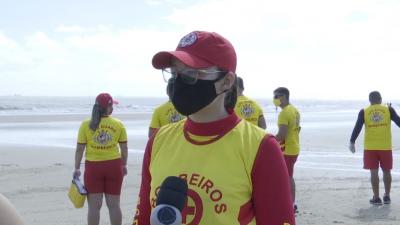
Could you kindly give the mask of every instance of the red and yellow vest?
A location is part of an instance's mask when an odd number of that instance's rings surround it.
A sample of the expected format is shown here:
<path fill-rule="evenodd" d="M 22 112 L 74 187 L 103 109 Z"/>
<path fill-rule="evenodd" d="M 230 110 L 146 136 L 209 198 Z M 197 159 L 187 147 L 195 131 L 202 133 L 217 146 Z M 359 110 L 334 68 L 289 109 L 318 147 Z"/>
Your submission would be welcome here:
<path fill-rule="evenodd" d="M 380 104 L 375 104 L 377 105 L 372 105 L 364 109 L 365 132 L 364 145 L 365 150 L 392 150 L 391 124 L 391 120 L 389 108 Z"/>
<path fill-rule="evenodd" d="M 261 142 L 266 135 L 265 131 L 242 120 L 232 130 L 216 141 L 206 144 L 193 144 L 184 137 L 184 121 L 162 127 L 156 135 L 154 139 L 151 156 L 150 167 L 151 180 L 150 201 L 151 207 L 155 207 L 156 196 L 160 186 L 164 179 L 169 176 L 178 176 L 186 180 L 189 188 L 187 204 L 183 211 L 183 224 L 197 225 L 202 224 L 239 224 L 239 215 L 245 213 L 244 206 L 252 200 L 252 185 L 251 174 L 254 162 Z M 255 225 L 257 221 L 253 218 L 249 224 Z"/>

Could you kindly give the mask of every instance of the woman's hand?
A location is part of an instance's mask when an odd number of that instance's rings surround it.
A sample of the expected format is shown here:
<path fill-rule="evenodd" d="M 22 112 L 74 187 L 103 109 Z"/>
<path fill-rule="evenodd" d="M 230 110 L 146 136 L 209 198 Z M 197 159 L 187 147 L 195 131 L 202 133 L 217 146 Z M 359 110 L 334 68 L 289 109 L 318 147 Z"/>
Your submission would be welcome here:
<path fill-rule="evenodd" d="M 126 165 L 122 165 L 124 166 L 122 167 L 124 176 L 126 176 L 128 173 L 127 166 Z"/>
<path fill-rule="evenodd" d="M 81 173 L 80 169 L 74 169 L 73 176 L 73 178 L 78 178 L 79 180 L 79 178 L 81 174 Z"/>

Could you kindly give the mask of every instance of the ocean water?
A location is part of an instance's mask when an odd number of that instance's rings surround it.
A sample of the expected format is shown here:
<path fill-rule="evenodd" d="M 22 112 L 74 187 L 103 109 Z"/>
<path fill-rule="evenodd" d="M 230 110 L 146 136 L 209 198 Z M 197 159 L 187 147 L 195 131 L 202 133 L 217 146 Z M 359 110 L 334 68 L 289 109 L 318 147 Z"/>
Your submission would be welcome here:
<path fill-rule="evenodd" d="M 318 170 L 365 173 L 362 169 L 362 146 L 363 134 L 361 133 L 357 141 L 357 152 L 354 156 L 347 149 L 351 133 L 360 109 L 368 105 L 368 101 L 333 101 L 311 100 L 293 100 L 292 102 L 299 110 L 301 114 L 301 153 L 296 167 L 306 170 Z M 8 122 L 3 119 L 0 123 L 0 151 L 8 144 L 14 145 L 66 147 L 74 150 L 76 143 L 77 133 L 82 120 L 76 119 L 63 120 L 61 116 L 59 120 L 44 122 Z M 0 97 L 0 119 L 13 115 L 25 117 L 31 115 L 45 117 L 49 115 L 63 115 L 67 116 L 81 114 L 89 117 L 94 99 L 93 97 L 32 97 L 12 96 L 10 97 Z M 128 117 L 123 121 L 127 130 L 130 153 L 143 154 L 147 140 L 147 134 L 152 111 L 160 104 L 166 101 L 166 98 L 145 98 L 117 97 L 119 104 L 114 109 L 115 116 L 140 113 L 146 116 L 134 117 Z M 257 99 L 259 103 L 263 108 L 267 123 L 267 131 L 273 134 L 277 132 L 277 119 L 279 112 L 272 104 L 271 99 Z M 393 124 L 393 144 L 395 168 L 392 175 L 400 176 L 400 170 L 396 168 L 396 162 L 400 160 L 400 129 Z M 400 112 L 400 104 L 394 101 L 393 105 L 396 110 Z"/>
<path fill-rule="evenodd" d="M 0 96 L 0 115 L 31 114 L 78 113 L 86 113 L 90 111 L 94 102 L 95 97 L 42 97 L 20 96 Z M 368 104 L 368 101 L 343 101 L 321 100 L 292 100 L 293 104 L 302 112 L 324 113 L 331 112 L 351 112 L 356 111 Z M 165 101 L 167 98 L 133 97 L 125 97 L 115 96 L 114 98 L 120 102 L 115 109 L 122 113 L 137 112 L 151 112 L 158 105 Z M 275 108 L 272 104 L 272 99 L 256 99 L 265 112 L 274 112 Z M 394 105 L 400 106 L 400 102 L 395 102 Z"/>
<path fill-rule="evenodd" d="M 299 110 L 301 114 L 301 119 L 302 133 L 305 143 L 316 133 L 320 138 L 324 138 L 324 131 L 326 134 L 326 138 L 336 139 L 328 136 L 336 136 L 343 129 L 343 135 L 348 139 L 355 122 L 359 110 L 369 104 L 367 101 L 335 101 L 313 100 L 298 100 L 294 99 L 292 102 Z M 4 122 L 0 123 L 0 143 L 22 143 L 43 145 L 66 146 L 70 147 L 75 145 L 75 141 L 77 130 L 81 121 L 65 121 L 64 120 L 47 122 L 11 123 Z M 6 117 L 12 115 L 22 116 L 37 115 L 60 115 L 79 114 L 90 115 L 91 110 L 94 102 L 94 97 L 37 97 L 15 96 L 0 97 L 0 116 Z M 117 96 L 114 98 L 120 102 L 114 109 L 114 114 L 133 114 L 137 113 L 148 114 L 146 117 L 124 121 L 129 136 L 134 140 L 146 139 L 152 111 L 159 105 L 166 101 L 166 98 L 153 98 L 123 97 Z M 271 99 L 257 99 L 258 103 L 262 106 L 266 119 L 269 132 L 274 133 L 277 131 L 276 123 L 279 112 L 272 104 Z M 399 109 L 400 104 L 394 101 L 393 105 L 395 109 Z M 141 140 L 140 144 L 132 145 L 136 148 L 143 149 Z M 308 146 L 313 146 L 310 142 Z"/>
<path fill-rule="evenodd" d="M 19 96 L 0 96 L 0 115 L 13 115 L 50 114 L 79 113 L 90 113 L 96 97 L 41 97 Z M 165 98 L 144 98 L 122 97 L 113 97 L 120 103 L 114 107 L 117 111 L 122 113 L 127 112 L 150 112 L 158 105 L 165 101 Z"/>

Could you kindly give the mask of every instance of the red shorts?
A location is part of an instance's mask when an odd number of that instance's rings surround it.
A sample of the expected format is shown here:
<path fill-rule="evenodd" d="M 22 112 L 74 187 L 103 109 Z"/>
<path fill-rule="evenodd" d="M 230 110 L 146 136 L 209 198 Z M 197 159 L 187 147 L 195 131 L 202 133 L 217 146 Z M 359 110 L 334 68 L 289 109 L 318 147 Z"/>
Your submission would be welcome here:
<path fill-rule="evenodd" d="M 378 169 L 380 165 L 383 171 L 384 170 L 391 170 L 393 166 L 393 162 L 392 151 L 390 150 L 364 150 L 364 155 L 363 159 L 364 163 L 364 169 Z"/>
<path fill-rule="evenodd" d="M 100 161 L 86 161 L 85 164 L 84 180 L 85 186 L 89 194 L 90 193 L 103 193 L 115 195 L 120 195 L 121 191 L 122 183 L 124 175 L 123 174 L 122 159 L 114 159 L 116 160 Z"/>
<path fill-rule="evenodd" d="M 288 171 L 289 177 L 293 177 L 294 168 L 294 164 L 296 163 L 298 156 L 299 155 L 284 155 L 284 158 L 286 165 Z"/>

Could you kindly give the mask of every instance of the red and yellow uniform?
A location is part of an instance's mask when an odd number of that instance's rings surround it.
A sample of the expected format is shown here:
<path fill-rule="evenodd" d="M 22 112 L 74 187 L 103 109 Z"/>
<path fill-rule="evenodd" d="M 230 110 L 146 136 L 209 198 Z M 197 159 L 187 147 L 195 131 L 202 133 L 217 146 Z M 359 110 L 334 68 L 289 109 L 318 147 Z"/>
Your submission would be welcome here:
<path fill-rule="evenodd" d="M 286 136 L 285 140 L 281 145 L 281 146 L 284 151 L 284 155 L 286 155 L 295 156 L 299 154 L 300 148 L 299 140 L 300 124 L 300 115 L 298 111 L 293 105 L 290 104 L 283 108 L 279 115 L 278 120 L 278 125 L 286 125 L 288 128 L 287 136 Z"/>
<path fill-rule="evenodd" d="M 262 129 L 244 122 L 233 113 L 228 117 L 219 121 L 208 123 L 196 123 L 189 119 L 163 127 L 149 140 L 145 153 L 142 170 L 142 181 L 134 224 L 149 225 L 150 212 L 155 206 L 158 189 L 165 178 L 169 176 L 177 176 L 186 180 L 189 188 L 188 193 L 188 200 L 182 213 L 183 224 L 199 225 L 206 224 L 238 224 L 242 225 L 251 224 L 268 224 L 291 225 L 295 224 L 287 173 L 279 146 L 274 137 L 265 133 Z"/>
<path fill-rule="evenodd" d="M 116 118 L 110 117 L 102 117 L 98 128 L 95 132 L 89 128 L 90 120 L 86 120 L 81 124 L 78 135 L 78 144 L 86 144 L 86 153 L 85 157 L 87 161 L 100 161 L 111 160 L 121 158 L 118 143 L 122 143 L 127 142 L 127 137 L 126 130 L 122 122 Z"/>
<path fill-rule="evenodd" d="M 263 111 L 261 107 L 253 100 L 248 98 L 248 97 L 241 95 L 243 96 L 238 96 L 234 111 L 239 117 L 257 126 L 258 126 L 259 117 L 263 115 Z"/>
<path fill-rule="evenodd" d="M 372 105 L 364 109 L 365 131 L 364 146 L 365 150 L 392 150 L 391 124 L 391 118 L 389 109 L 385 106 L 378 104 Z"/>
<path fill-rule="evenodd" d="M 391 119 L 391 115 L 388 107 L 380 104 L 374 104 L 364 109 L 364 123 L 365 121 L 364 146 L 365 150 L 364 153 L 364 169 L 375 169 L 379 168 L 379 161 L 382 169 L 388 170 L 392 169 L 393 162 L 392 153 Z"/>
<path fill-rule="evenodd" d="M 152 116 L 152 119 L 150 124 L 150 128 L 157 129 L 163 126 L 168 124 L 177 122 L 181 120 L 185 117 L 178 112 L 173 105 L 171 101 L 169 101 L 156 108 Z"/>
<path fill-rule="evenodd" d="M 283 108 L 279 115 L 278 120 L 278 125 L 286 125 L 288 130 L 287 129 L 287 134 L 285 140 L 281 143 L 281 147 L 284 152 L 284 157 L 288 172 L 289 176 L 293 178 L 294 164 L 296 163 L 297 159 L 300 149 L 299 139 L 300 125 L 300 115 L 297 109 L 292 105 L 290 104 Z"/>
<path fill-rule="evenodd" d="M 86 150 L 85 159 L 86 157 L 84 179 L 85 185 L 89 193 L 104 193 L 116 195 L 120 195 L 123 177 L 121 154 L 119 148 L 119 143 L 123 143 L 127 142 L 127 137 L 126 130 L 122 122 L 117 119 L 110 117 L 102 117 L 99 126 L 95 131 L 91 130 L 89 126 L 91 120 L 86 120 L 81 124 L 78 135 L 78 144 L 86 145 Z"/>

